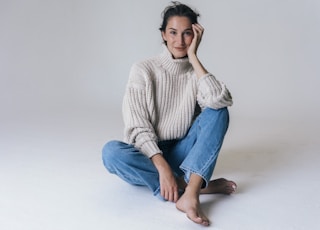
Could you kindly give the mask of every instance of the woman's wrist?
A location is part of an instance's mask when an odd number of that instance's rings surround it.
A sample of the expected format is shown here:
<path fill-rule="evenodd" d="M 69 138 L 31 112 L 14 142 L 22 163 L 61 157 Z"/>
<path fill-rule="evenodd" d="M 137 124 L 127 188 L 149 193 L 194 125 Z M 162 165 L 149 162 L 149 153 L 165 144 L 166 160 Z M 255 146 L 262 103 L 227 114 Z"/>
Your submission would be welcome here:
<path fill-rule="evenodd" d="M 193 67 L 194 70 L 198 78 L 200 78 L 208 73 L 208 72 L 201 63 L 197 56 L 195 54 L 191 54 L 189 57 L 188 55 L 189 61 Z"/>
<path fill-rule="evenodd" d="M 159 153 L 154 155 L 151 158 L 151 160 L 159 172 L 160 172 L 167 169 L 169 167 L 167 162 L 162 155 L 162 154 Z"/>

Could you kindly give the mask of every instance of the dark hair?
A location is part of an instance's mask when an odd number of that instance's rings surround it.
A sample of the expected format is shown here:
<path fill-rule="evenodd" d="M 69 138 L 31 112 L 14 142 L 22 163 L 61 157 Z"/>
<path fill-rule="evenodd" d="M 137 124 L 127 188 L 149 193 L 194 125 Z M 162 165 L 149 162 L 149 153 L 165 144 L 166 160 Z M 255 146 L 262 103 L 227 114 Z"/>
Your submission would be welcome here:
<path fill-rule="evenodd" d="M 197 23 L 197 19 L 200 14 L 196 12 L 186 5 L 181 3 L 177 1 L 172 1 L 172 5 L 167 6 L 162 13 L 163 21 L 161 26 L 160 29 L 159 27 L 160 31 L 165 31 L 168 21 L 171 17 L 176 16 L 183 16 L 189 18 L 190 22 L 193 24 Z"/>

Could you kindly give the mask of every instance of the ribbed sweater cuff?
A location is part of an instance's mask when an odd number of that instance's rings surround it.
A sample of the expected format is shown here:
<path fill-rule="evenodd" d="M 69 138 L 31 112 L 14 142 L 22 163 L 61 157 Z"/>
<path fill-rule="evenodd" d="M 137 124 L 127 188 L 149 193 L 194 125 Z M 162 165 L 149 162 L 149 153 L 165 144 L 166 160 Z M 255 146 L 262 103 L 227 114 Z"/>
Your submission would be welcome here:
<path fill-rule="evenodd" d="M 152 141 L 147 141 L 149 142 L 145 142 L 141 147 L 141 152 L 146 155 L 146 156 L 150 158 L 154 155 L 160 153 L 162 153 L 162 151 L 161 151 L 156 143 Z"/>
<path fill-rule="evenodd" d="M 208 84 L 219 85 L 219 83 L 215 77 L 215 76 L 210 73 L 208 73 L 204 75 L 198 80 L 199 84 Z"/>

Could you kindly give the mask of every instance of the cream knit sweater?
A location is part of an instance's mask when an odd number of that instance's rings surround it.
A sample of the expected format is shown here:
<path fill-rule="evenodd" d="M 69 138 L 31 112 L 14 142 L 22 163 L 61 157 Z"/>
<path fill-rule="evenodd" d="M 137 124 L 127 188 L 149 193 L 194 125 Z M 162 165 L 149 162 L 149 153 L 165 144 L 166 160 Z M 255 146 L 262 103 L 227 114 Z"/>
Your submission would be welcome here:
<path fill-rule="evenodd" d="M 188 58 L 180 59 L 173 59 L 171 54 L 165 45 L 164 50 L 159 56 L 134 64 L 131 69 L 123 103 L 123 113 L 125 128 L 125 142 L 132 144 L 144 154 L 149 157 L 161 152 L 157 144 L 157 141 L 178 139 L 185 136 L 193 121 L 197 104 L 203 109 L 207 107 L 217 109 L 232 105 L 232 98 L 224 83 L 220 82 L 210 73 L 205 75 L 198 79 L 193 70 L 192 66 L 189 62 Z"/>

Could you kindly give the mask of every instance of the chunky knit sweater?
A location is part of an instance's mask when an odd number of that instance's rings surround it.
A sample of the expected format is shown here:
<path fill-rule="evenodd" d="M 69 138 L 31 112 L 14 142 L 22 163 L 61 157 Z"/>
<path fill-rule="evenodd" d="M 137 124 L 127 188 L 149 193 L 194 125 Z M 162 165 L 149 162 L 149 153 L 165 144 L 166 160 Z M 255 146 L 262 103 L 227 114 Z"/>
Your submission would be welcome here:
<path fill-rule="evenodd" d="M 144 154 L 149 157 L 162 152 L 157 145 L 158 141 L 178 139 L 184 137 L 192 124 L 196 114 L 196 108 L 200 106 L 202 110 L 207 107 L 217 109 L 232 105 L 232 98 L 224 83 L 217 80 L 213 75 L 209 73 L 199 78 L 196 76 L 192 66 L 189 62 L 188 58 L 178 59 L 173 59 L 171 54 L 165 45 L 163 52 L 159 55 L 133 65 L 130 72 L 123 103 L 123 115 L 125 127 L 125 142 L 132 144 Z"/>

